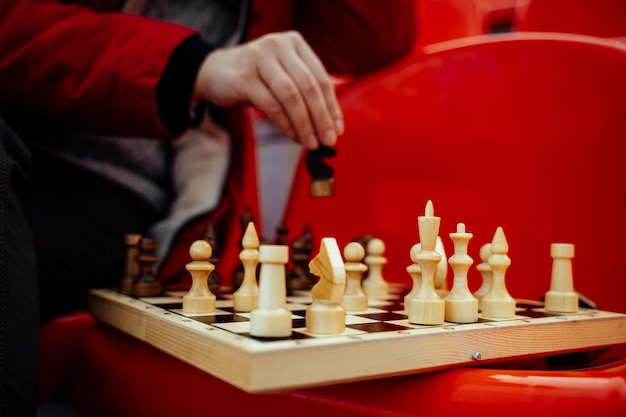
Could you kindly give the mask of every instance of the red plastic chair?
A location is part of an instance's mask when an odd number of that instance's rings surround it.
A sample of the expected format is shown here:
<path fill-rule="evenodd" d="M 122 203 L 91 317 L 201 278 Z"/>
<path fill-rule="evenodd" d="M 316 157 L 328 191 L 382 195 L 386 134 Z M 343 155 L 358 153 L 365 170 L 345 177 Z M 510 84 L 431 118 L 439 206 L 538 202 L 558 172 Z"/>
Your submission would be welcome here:
<path fill-rule="evenodd" d="M 626 2 L 621 0 L 520 0 L 516 9 L 514 27 L 521 31 L 536 31 L 574 33 L 608 38 L 626 36 Z"/>
<path fill-rule="evenodd" d="M 426 45 L 471 36 L 487 34 L 498 31 L 505 31 L 509 29 L 512 23 L 516 0 L 420 0 L 415 8 L 419 34 L 416 43 L 417 50 Z"/>
<path fill-rule="evenodd" d="M 346 114 L 346 134 L 338 141 L 338 156 L 328 163 L 335 168 L 336 196 L 330 199 L 311 198 L 308 193 L 308 176 L 302 166 L 296 176 L 284 223 L 296 234 L 309 224 L 316 239 L 335 236 L 341 246 L 359 235 L 375 234 L 387 243 L 385 272 L 390 281 L 411 282 L 405 269 L 410 263 L 409 250 L 418 240 L 416 218 L 423 214 L 426 201 L 430 198 L 442 219 L 440 232 L 449 257 L 453 250 L 447 234 L 454 231 L 457 222 L 464 222 L 474 237 L 470 244 L 470 254 L 477 265 L 479 246 L 490 241 L 497 226 L 503 226 L 510 245 L 509 292 L 517 298 L 541 299 L 550 286 L 550 243 L 569 242 L 576 244 L 574 267 L 576 288 L 605 309 L 626 312 L 621 295 L 626 291 L 626 281 L 621 276 L 622 237 L 626 231 L 625 166 L 623 162 L 623 139 L 626 135 L 626 48 L 620 44 L 584 36 L 556 34 L 521 33 L 460 39 L 427 47 L 423 59 L 409 60 L 380 75 L 346 86 L 341 100 Z M 471 270 L 470 286 L 481 283 L 477 271 Z"/>
<path fill-rule="evenodd" d="M 517 34 L 459 40 L 426 48 L 426 55 L 412 58 L 384 72 L 346 85 L 341 94 L 347 129 L 338 146 L 339 154 L 331 164 L 336 168 L 336 198 L 316 199 L 308 197 L 309 175 L 299 170 L 285 222 L 294 233 L 311 224 L 316 242 L 323 236 L 335 236 L 341 245 L 362 234 L 374 233 L 387 242 L 387 278 L 406 282 L 409 248 L 417 240 L 416 217 L 423 212 L 426 199 L 433 199 L 436 213 L 442 217 L 441 235 L 445 237 L 462 220 L 475 235 L 470 247 L 475 260 L 479 245 L 490 239 L 499 224 L 509 236 L 511 264 L 508 283 L 512 296 L 538 298 L 548 289 L 550 272 L 549 243 L 557 239 L 576 243 L 575 278 L 578 287 L 606 309 L 624 310 L 621 300 L 625 284 L 620 275 L 621 240 L 626 228 L 626 200 L 623 191 L 624 168 L 620 144 L 626 133 L 626 78 L 626 48 L 581 36 Z M 241 415 L 252 410 L 261 415 L 318 416 L 323 413 L 342 416 L 447 415 L 484 416 L 486 410 L 514 417 L 540 412 L 547 415 L 584 415 L 623 416 L 626 412 L 626 371 L 623 346 L 599 353 L 598 361 L 569 363 L 579 370 L 560 370 L 528 363 L 495 365 L 491 368 L 470 368 L 262 395 L 247 394 L 114 329 L 103 325 L 93 327 L 83 338 L 75 368 L 73 390 L 76 409 L 83 416 L 170 416 Z"/>
<path fill-rule="evenodd" d="M 90 327 L 97 322 L 87 311 L 81 311 L 64 315 L 56 318 L 43 325 L 40 334 L 41 339 L 39 374 L 38 398 L 39 402 L 45 401 L 55 394 L 71 376 L 72 369 L 80 340 Z"/>

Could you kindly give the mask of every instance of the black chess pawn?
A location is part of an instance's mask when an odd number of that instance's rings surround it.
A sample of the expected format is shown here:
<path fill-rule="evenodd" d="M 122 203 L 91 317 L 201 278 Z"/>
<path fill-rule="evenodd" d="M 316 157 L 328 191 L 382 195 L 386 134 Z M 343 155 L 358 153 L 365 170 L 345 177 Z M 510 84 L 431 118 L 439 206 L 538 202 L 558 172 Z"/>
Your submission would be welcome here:
<path fill-rule="evenodd" d="M 309 265 L 313 249 L 313 242 L 310 227 L 306 226 L 302 236 L 293 240 L 291 247 L 291 261 L 293 268 L 289 273 L 287 277 L 287 288 L 290 290 L 301 290 L 310 289 L 315 282 L 315 276 L 310 272 Z"/>
<path fill-rule="evenodd" d="M 139 263 L 138 263 L 136 258 L 139 253 L 139 244 L 142 238 L 142 234 L 125 234 L 124 239 L 124 243 L 126 250 L 126 255 L 123 273 L 118 282 L 118 287 L 119 291 L 125 294 L 131 294 L 133 290 L 133 284 L 139 277 L 141 272 Z"/>
<path fill-rule="evenodd" d="M 132 295 L 139 297 L 157 296 L 161 294 L 162 288 L 160 284 L 157 280 L 154 273 L 154 264 L 158 261 L 158 257 L 156 254 L 156 242 L 152 239 L 144 236 L 140 241 L 138 246 L 139 252 L 136 258 L 140 270 L 140 274 L 133 284 L 132 291 Z"/>
<path fill-rule="evenodd" d="M 218 271 L 217 266 L 219 262 L 219 248 L 217 244 L 217 239 L 214 225 L 211 223 L 208 227 L 204 239 L 211 245 L 212 249 L 212 254 L 209 262 L 213 264 L 215 268 L 209 277 L 208 282 L 209 288 L 213 294 L 219 298 L 221 294 L 221 277 Z"/>

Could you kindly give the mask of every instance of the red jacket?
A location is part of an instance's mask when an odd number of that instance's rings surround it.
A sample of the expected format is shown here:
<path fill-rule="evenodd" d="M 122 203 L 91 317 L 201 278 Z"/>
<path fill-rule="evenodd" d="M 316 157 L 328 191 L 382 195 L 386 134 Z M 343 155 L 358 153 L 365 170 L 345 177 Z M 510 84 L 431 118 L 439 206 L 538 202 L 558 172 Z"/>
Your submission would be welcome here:
<path fill-rule="evenodd" d="M 0 102 L 19 103 L 68 127 L 111 133 L 163 137 L 169 136 L 158 115 L 155 94 L 155 87 L 173 49 L 186 38 L 195 34 L 192 30 L 171 24 L 118 13 L 107 13 L 120 8 L 120 0 L 94 0 L 76 1 L 81 6 L 64 4 L 55 1 L 3 0 L 0 4 Z M 257 0 L 252 3 L 248 40 L 266 33 L 296 28 L 302 32 L 330 72 L 359 74 L 384 66 L 409 50 L 415 34 L 413 6 L 414 0 L 340 0 L 299 1 L 295 0 Z"/>
<path fill-rule="evenodd" d="M 75 1 L 79 6 L 54 1 L 4 0 L 0 2 L 0 102 L 23 105 L 32 113 L 71 129 L 86 129 L 103 133 L 136 135 L 166 138 L 171 136 L 161 121 L 155 92 L 157 84 L 172 52 L 185 39 L 196 34 L 193 30 L 172 24 L 114 12 L 122 6 L 120 0 L 93 0 Z M 383 67 L 410 51 L 415 35 L 414 0 L 315 0 L 309 1 L 287 0 L 253 0 L 246 39 L 256 38 L 266 33 L 294 29 L 300 30 L 331 73 L 358 75 Z M 184 266 L 189 260 L 188 249 L 193 240 L 202 238 L 209 222 L 220 225 L 220 230 L 226 237 L 221 244 L 223 276 L 228 276 L 238 262 L 239 218 L 245 206 L 250 206 L 256 215 L 256 189 L 254 185 L 254 155 L 241 149 L 243 137 L 252 148 L 247 121 L 240 113 L 232 113 L 238 122 L 231 124 L 236 142 L 228 180 L 220 206 L 210 215 L 194 220 L 179 236 L 167 260 L 162 264 L 161 277 L 164 282 L 186 277 Z"/>

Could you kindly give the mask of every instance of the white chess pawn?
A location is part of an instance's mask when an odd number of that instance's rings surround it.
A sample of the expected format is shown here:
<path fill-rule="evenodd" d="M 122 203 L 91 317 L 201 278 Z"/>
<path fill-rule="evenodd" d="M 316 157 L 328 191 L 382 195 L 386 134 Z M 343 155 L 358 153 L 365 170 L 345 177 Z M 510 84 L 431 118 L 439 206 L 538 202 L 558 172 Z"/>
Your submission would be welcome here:
<path fill-rule="evenodd" d="M 417 260 L 417 255 L 421 250 L 421 244 L 418 243 L 413 245 L 410 251 L 410 258 L 413 263 L 405 268 L 407 272 L 408 272 L 412 279 L 412 288 L 410 292 L 406 295 L 404 299 L 405 313 L 408 315 L 409 300 L 418 293 L 421 285 L 422 280 L 422 276 L 420 267 Z"/>
<path fill-rule="evenodd" d="M 434 283 L 435 289 L 440 297 L 444 298 L 448 293 L 449 291 L 447 279 L 448 271 L 448 260 L 443 242 L 440 236 L 437 237 L 436 252 L 441 255 L 441 259 L 438 264 L 435 273 L 434 279 Z"/>
<path fill-rule="evenodd" d="M 456 233 L 450 233 L 450 237 L 453 241 L 454 245 L 454 253 L 448 261 L 454 272 L 454 279 L 452 289 L 444 299 L 445 303 L 445 320 L 449 322 L 462 323 L 470 323 L 478 321 L 478 301 L 472 294 L 469 289 L 467 279 L 467 273 L 473 262 L 472 258 L 467 254 L 468 244 L 473 235 L 466 232 L 464 223 L 458 223 Z"/>
<path fill-rule="evenodd" d="M 491 250 L 491 243 L 486 243 L 480 248 L 479 255 L 481 262 L 475 267 L 481 275 L 482 279 L 482 283 L 478 290 L 474 292 L 474 296 L 478 299 L 479 303 L 479 309 L 481 309 L 481 304 L 482 300 L 491 290 L 493 280 L 492 275 L 491 268 L 489 265 L 488 260 L 492 253 Z"/>
<path fill-rule="evenodd" d="M 285 245 L 259 245 L 259 262 L 261 266 L 259 281 L 259 295 L 257 308 L 250 313 L 250 334 L 255 337 L 274 338 L 284 338 L 292 335 L 292 314 L 286 307 L 286 286 L 285 265 L 288 261 L 289 247 Z"/>
<path fill-rule="evenodd" d="M 360 311 L 367 310 L 368 306 L 368 296 L 363 292 L 361 284 L 362 274 L 367 270 L 367 266 L 361 262 L 365 254 L 365 251 L 362 245 L 356 242 L 350 242 L 344 249 L 345 266 L 346 276 L 346 288 L 342 300 L 342 304 L 347 311 Z"/>
<path fill-rule="evenodd" d="M 508 243 L 504 234 L 502 227 L 498 227 L 493 238 L 491 248 L 492 254 L 487 261 L 491 267 L 493 280 L 491 291 L 482 299 L 482 314 L 484 318 L 507 319 L 515 318 L 516 305 L 515 301 L 510 295 L 507 290 L 505 282 L 505 275 L 506 271 L 510 265 L 511 261 L 507 254 L 509 249 Z"/>
<path fill-rule="evenodd" d="M 368 275 L 363 281 L 362 287 L 364 292 L 371 297 L 384 297 L 388 295 L 388 284 L 384 278 L 382 272 L 383 265 L 387 264 L 387 258 L 383 256 L 385 249 L 385 244 L 381 239 L 373 238 L 368 241 L 366 250 L 367 254 L 364 260 L 368 267 Z"/>
<path fill-rule="evenodd" d="M 212 255 L 212 247 L 206 240 L 198 240 L 191 245 L 189 251 L 192 261 L 185 266 L 191 275 L 192 279 L 192 285 L 189 291 L 183 296 L 182 305 L 183 313 L 211 313 L 215 311 L 216 307 L 216 297 L 209 288 L 208 283 L 208 277 L 215 267 L 209 260 Z"/>
<path fill-rule="evenodd" d="M 256 278 L 256 269 L 258 264 L 259 254 L 259 239 L 253 222 L 249 222 L 242 240 L 242 245 L 243 249 L 240 253 L 240 259 L 244 268 L 244 274 L 242 282 L 238 290 L 233 294 L 234 310 L 240 312 L 249 312 L 255 309 L 258 302 L 259 290 Z"/>
<path fill-rule="evenodd" d="M 545 307 L 547 311 L 562 313 L 573 313 L 578 311 L 579 305 L 579 299 L 578 294 L 574 291 L 572 267 L 572 260 L 574 256 L 574 244 L 559 243 L 561 244 L 551 244 L 551 257 L 553 258 L 550 290 L 545 295 Z"/>

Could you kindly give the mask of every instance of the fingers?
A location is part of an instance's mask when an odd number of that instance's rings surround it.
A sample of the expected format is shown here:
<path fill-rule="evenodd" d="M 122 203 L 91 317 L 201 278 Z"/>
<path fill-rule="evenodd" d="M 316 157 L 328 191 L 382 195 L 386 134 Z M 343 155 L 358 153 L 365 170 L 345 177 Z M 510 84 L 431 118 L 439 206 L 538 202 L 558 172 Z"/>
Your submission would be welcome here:
<path fill-rule="evenodd" d="M 300 142 L 311 149 L 315 149 L 321 144 L 334 147 L 338 136 L 343 132 L 343 117 L 336 97 L 334 88 L 327 73 L 319 59 L 304 40 L 301 35 L 296 32 L 288 32 L 289 39 L 293 48 L 280 55 L 279 62 L 286 74 L 292 81 L 297 90 L 289 88 L 284 90 L 278 89 L 273 90 L 284 108 Z"/>
<path fill-rule="evenodd" d="M 200 96 L 216 105 L 228 106 L 236 104 L 249 103 L 259 108 L 289 137 L 310 149 L 315 149 L 321 144 L 334 147 L 338 136 L 343 133 L 343 117 L 332 82 L 320 61 L 299 33 L 293 31 L 265 36 L 241 46 L 219 50 L 209 55 L 202 66 L 196 84 Z"/>

